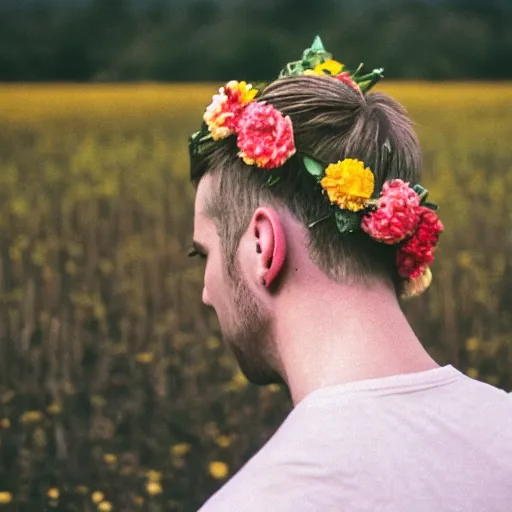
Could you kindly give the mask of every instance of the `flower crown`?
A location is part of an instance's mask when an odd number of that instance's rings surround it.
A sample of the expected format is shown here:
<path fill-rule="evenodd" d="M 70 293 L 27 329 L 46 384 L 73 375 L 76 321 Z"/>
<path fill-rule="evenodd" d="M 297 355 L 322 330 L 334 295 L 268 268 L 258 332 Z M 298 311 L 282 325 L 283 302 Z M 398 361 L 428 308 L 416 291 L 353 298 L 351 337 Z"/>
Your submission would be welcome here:
<path fill-rule="evenodd" d="M 330 201 L 338 230 L 343 234 L 362 230 L 376 241 L 397 247 L 396 261 L 398 274 L 402 279 L 402 299 L 419 295 L 430 286 L 432 275 L 429 268 L 434 258 L 434 251 L 443 226 L 436 213 L 437 206 L 427 202 L 428 191 L 420 185 L 411 186 L 402 180 L 396 179 L 385 182 L 379 198 L 372 198 L 374 191 L 374 174 L 363 162 L 350 158 L 327 165 L 308 155 L 301 154 L 303 165 L 307 172 L 314 177 Z M 284 115 L 272 106 L 256 99 L 265 86 L 257 88 L 243 81 L 230 81 L 215 94 L 203 117 L 202 129 L 191 136 L 189 146 L 191 158 L 199 155 L 218 141 L 236 135 L 239 157 L 248 165 L 267 170 L 282 167 L 297 151 L 294 141 L 293 127 L 290 117 Z M 353 72 L 347 70 L 326 51 L 318 35 L 311 47 L 305 50 L 301 60 L 289 63 L 280 73 L 279 78 L 302 75 L 318 75 L 341 81 L 362 95 L 371 89 L 383 76 L 383 68 L 375 69 L 370 73 L 362 75 L 362 64 Z M 387 140 L 382 150 L 392 151 Z M 310 228 L 325 219 L 320 219 L 310 224 Z"/>

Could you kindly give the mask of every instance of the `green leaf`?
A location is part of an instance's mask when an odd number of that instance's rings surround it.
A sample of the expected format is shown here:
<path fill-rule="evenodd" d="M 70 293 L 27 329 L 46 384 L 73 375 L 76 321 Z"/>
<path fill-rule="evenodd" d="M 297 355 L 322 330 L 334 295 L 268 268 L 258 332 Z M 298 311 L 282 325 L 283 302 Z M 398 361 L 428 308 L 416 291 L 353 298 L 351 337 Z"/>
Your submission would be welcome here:
<path fill-rule="evenodd" d="M 200 130 L 191 135 L 189 139 L 189 152 L 192 157 L 196 157 L 207 150 L 216 143 L 208 129 L 204 125 Z"/>
<path fill-rule="evenodd" d="M 326 51 L 320 38 L 317 34 L 311 46 L 303 51 L 302 58 L 301 60 L 290 62 L 283 68 L 279 74 L 279 78 L 293 76 L 302 75 L 306 69 L 313 69 L 316 65 L 332 58 L 332 54 Z"/>
<path fill-rule="evenodd" d="M 417 193 L 420 199 L 420 203 L 424 202 L 427 199 L 428 195 L 428 190 L 419 184 L 417 184 L 413 186 L 413 190 Z"/>
<path fill-rule="evenodd" d="M 324 52 L 325 50 L 325 48 L 323 44 L 319 35 L 316 35 L 310 49 L 316 52 Z"/>
<path fill-rule="evenodd" d="M 380 80 L 384 77 L 384 68 L 376 68 L 372 72 L 362 76 L 358 76 L 355 80 L 358 85 L 363 93 L 367 92 Z"/>
<path fill-rule="evenodd" d="M 319 178 L 323 176 L 325 168 L 323 164 L 309 157 L 305 156 L 304 155 L 303 160 L 306 170 L 313 176 Z"/>
<path fill-rule="evenodd" d="M 359 230 L 361 225 L 361 217 L 358 212 L 354 212 L 347 210 L 338 210 L 335 214 L 335 218 L 337 227 L 341 234 L 352 232 Z"/>
<path fill-rule="evenodd" d="M 425 189 L 422 185 L 418 184 L 416 184 L 413 186 L 413 190 L 419 195 L 421 195 Z"/>
<path fill-rule="evenodd" d="M 364 68 L 364 64 L 362 63 L 360 63 L 356 70 L 350 73 L 351 76 L 354 81 L 355 79 L 356 83 L 358 79 L 358 74 L 359 76 L 362 72 Z"/>
<path fill-rule="evenodd" d="M 430 209 L 434 211 L 436 211 L 440 208 L 439 207 L 437 204 L 429 202 L 425 202 L 421 204 L 423 206 Z"/>
<path fill-rule="evenodd" d="M 258 91 L 258 95 L 257 96 L 261 95 L 262 93 L 266 88 L 269 84 L 271 82 L 265 81 L 259 81 L 257 82 L 252 82 L 253 88 L 257 90 Z"/>
<path fill-rule="evenodd" d="M 294 61 L 296 62 L 291 62 L 287 63 L 284 69 L 280 71 L 279 78 L 280 78 L 292 76 L 302 75 L 304 71 L 304 67 L 302 65 L 302 61 Z"/>
<path fill-rule="evenodd" d="M 279 182 L 280 180 L 280 176 L 269 176 L 268 180 L 267 181 L 264 186 L 266 187 L 270 187 Z"/>

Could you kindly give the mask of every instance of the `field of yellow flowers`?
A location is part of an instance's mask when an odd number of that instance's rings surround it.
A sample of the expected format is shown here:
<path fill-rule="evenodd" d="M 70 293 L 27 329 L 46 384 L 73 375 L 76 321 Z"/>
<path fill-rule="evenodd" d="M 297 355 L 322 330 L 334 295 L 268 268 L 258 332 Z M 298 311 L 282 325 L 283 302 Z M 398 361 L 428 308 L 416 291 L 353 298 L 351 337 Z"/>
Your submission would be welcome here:
<path fill-rule="evenodd" d="M 0 510 L 127 511 L 192 511 L 250 457 L 274 431 L 292 405 L 285 390 L 273 385 L 262 389 L 248 385 L 219 339 L 215 315 L 201 306 L 202 267 L 185 257 L 192 235 L 193 188 L 188 184 L 187 136 L 199 126 L 202 112 L 217 86 L 139 85 L 0 85 L 0 129 Z M 450 363 L 474 377 L 512 391 L 512 173 L 512 148 L 507 134 L 512 123 L 512 84 L 414 84 L 386 83 L 379 88 L 397 97 L 408 109 L 417 126 L 424 151 L 423 183 L 441 208 L 439 213 L 445 225 L 435 265 L 433 285 L 425 296 L 404 305 L 417 333 L 440 364 Z"/>

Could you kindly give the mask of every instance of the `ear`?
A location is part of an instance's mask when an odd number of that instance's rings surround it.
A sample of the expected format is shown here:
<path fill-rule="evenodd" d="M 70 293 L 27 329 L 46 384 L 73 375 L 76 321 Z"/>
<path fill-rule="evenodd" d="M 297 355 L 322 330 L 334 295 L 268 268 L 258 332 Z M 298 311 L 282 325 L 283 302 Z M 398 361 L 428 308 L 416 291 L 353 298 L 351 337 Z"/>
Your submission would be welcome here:
<path fill-rule="evenodd" d="M 278 213 L 273 209 L 265 207 L 260 207 L 255 212 L 253 218 L 252 226 L 255 245 L 255 249 L 258 253 L 258 272 L 261 283 L 268 288 L 275 281 L 283 266 L 286 255 L 286 240 L 281 220 Z"/>

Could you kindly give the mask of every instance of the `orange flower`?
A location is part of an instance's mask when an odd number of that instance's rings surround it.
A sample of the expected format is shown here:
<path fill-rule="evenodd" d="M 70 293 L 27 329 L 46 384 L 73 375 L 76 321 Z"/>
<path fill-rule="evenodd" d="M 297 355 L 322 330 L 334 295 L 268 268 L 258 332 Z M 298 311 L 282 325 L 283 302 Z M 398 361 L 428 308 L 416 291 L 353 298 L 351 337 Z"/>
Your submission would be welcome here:
<path fill-rule="evenodd" d="M 257 90 L 252 88 L 252 85 L 245 82 L 230 81 L 223 87 L 219 89 L 219 93 L 213 96 L 212 102 L 207 108 L 204 114 L 203 118 L 214 140 L 224 139 L 236 131 L 239 118 L 245 108 L 246 105 L 253 101 L 258 92 Z"/>

